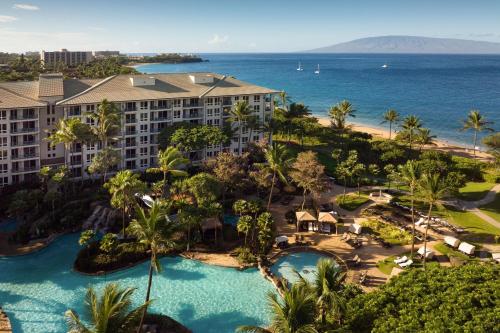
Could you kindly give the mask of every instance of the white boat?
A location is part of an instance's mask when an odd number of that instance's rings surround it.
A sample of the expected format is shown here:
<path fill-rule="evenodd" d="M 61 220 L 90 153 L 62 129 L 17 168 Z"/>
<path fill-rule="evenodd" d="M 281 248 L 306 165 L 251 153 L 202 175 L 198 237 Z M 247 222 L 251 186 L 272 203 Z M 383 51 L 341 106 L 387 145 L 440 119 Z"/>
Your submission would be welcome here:
<path fill-rule="evenodd" d="M 317 74 L 320 74 L 320 67 L 318 63 L 317 68 L 317 70 L 313 73 Z"/>
<path fill-rule="evenodd" d="M 298 66 L 297 71 L 303 71 L 303 69 L 301 63 L 299 62 Z"/>
<path fill-rule="evenodd" d="M 388 66 L 389 65 L 385 64 L 380 67 L 384 68 L 388 68 Z"/>

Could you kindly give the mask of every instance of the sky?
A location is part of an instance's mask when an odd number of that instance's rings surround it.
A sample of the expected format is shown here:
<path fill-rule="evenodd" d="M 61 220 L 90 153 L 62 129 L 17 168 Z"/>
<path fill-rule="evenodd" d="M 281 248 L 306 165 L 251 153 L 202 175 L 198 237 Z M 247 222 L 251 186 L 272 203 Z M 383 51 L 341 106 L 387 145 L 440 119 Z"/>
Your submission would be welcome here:
<path fill-rule="evenodd" d="M 306 50 L 326 46 L 359 38 L 386 35 L 408 35 L 434 37 L 470 39 L 496 42 L 500 42 L 500 1 L 495 0 L 262 0 L 108 0 L 64 1 L 60 0 L 0 0 L 0 52 L 17 52 L 66 49 L 75 50 L 118 50 L 122 52 L 190 52 L 197 53 L 220 52 L 289 52 Z"/>

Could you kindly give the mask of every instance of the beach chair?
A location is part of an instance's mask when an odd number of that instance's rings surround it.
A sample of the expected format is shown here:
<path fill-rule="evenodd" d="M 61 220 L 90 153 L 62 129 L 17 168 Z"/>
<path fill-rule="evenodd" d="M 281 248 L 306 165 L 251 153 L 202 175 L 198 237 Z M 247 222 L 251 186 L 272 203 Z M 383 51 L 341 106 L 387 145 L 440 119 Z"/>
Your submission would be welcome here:
<path fill-rule="evenodd" d="M 413 263 L 413 259 L 412 261 L 411 259 L 407 261 L 402 263 L 399 263 L 399 265 L 401 268 L 405 268 L 411 266 Z"/>
<path fill-rule="evenodd" d="M 407 261 L 408 260 L 407 256 L 403 256 L 403 257 L 395 259 L 394 262 L 394 263 L 399 264 Z"/>

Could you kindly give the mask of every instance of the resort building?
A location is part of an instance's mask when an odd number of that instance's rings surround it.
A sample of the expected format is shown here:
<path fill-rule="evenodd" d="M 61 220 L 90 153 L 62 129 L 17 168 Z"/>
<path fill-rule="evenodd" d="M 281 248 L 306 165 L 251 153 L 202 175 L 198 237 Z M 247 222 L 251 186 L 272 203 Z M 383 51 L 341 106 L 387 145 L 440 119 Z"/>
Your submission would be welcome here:
<path fill-rule="evenodd" d="M 93 55 L 91 51 L 69 51 L 66 49 L 62 49 L 59 51 L 41 51 L 40 55 L 40 59 L 45 67 L 52 67 L 58 63 L 63 63 L 69 67 L 74 67 L 83 64 L 88 63 L 94 59 Z"/>
<path fill-rule="evenodd" d="M 263 123 L 270 120 L 273 112 L 273 96 L 277 91 L 243 82 L 232 77 L 211 73 L 178 73 L 172 74 L 132 75 L 119 75 L 97 80 L 65 79 L 61 74 L 42 74 L 38 81 L 0 83 L 0 186 L 27 181 L 36 177 L 40 167 L 68 164 L 74 177 L 89 177 L 85 171 L 101 147 L 99 143 L 90 145 L 74 144 L 68 152 L 63 145 L 53 147 L 46 139 L 60 118 L 77 117 L 90 124 L 92 120 L 85 113 L 96 110 L 103 99 L 113 102 L 123 112 L 120 139 L 113 147 L 121 152 L 122 162 L 118 167 L 139 171 L 155 165 L 158 151 L 158 135 L 162 129 L 178 122 L 188 122 L 222 127 L 230 115 L 230 111 L 236 102 L 243 100 L 248 102 L 255 116 Z M 227 146 L 212 146 L 197 152 L 192 152 L 190 158 L 197 162 L 212 157 L 222 150 L 240 154 L 245 150 L 248 142 L 257 141 L 263 138 L 262 130 L 253 130 L 243 127 L 240 149 L 237 134 Z"/>

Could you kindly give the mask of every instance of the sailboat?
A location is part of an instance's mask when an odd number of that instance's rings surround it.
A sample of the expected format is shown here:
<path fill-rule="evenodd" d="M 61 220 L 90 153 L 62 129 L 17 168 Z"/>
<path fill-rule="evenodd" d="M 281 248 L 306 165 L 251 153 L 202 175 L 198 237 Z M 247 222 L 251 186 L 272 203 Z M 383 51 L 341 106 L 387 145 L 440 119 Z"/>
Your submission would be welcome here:
<path fill-rule="evenodd" d="M 303 69 L 301 63 L 299 62 L 298 66 L 297 71 L 303 71 Z"/>
<path fill-rule="evenodd" d="M 388 66 L 389 65 L 385 64 L 380 67 L 384 68 L 388 68 Z"/>
<path fill-rule="evenodd" d="M 320 67 L 318 63 L 317 68 L 317 70 L 313 73 L 317 74 L 320 74 Z"/>

